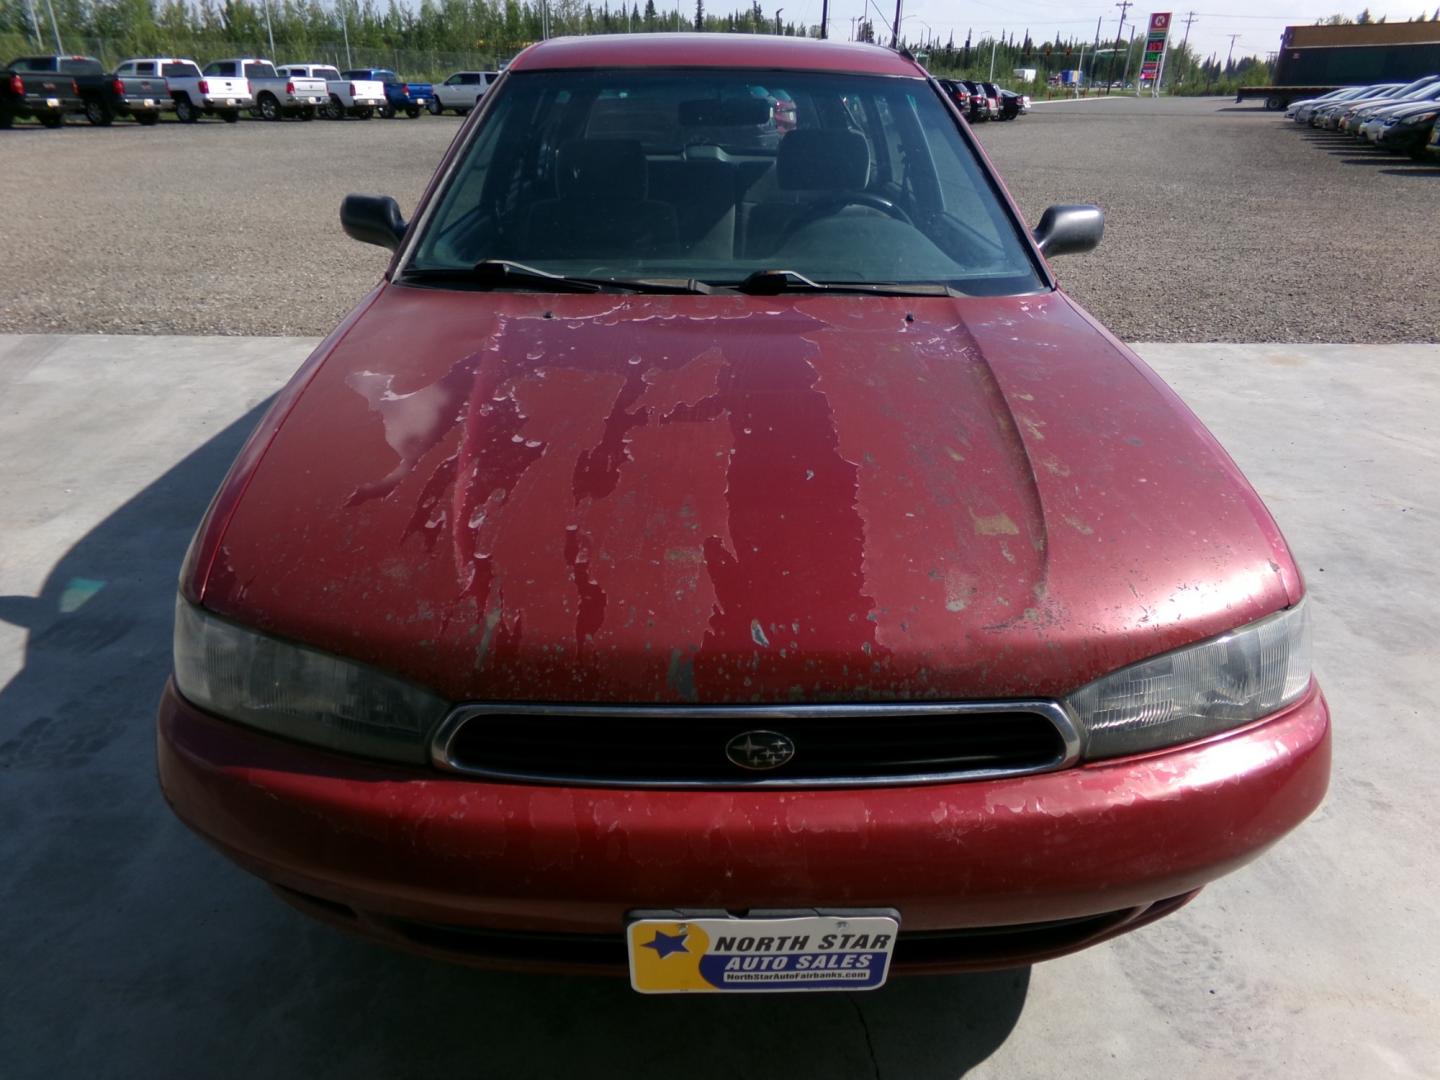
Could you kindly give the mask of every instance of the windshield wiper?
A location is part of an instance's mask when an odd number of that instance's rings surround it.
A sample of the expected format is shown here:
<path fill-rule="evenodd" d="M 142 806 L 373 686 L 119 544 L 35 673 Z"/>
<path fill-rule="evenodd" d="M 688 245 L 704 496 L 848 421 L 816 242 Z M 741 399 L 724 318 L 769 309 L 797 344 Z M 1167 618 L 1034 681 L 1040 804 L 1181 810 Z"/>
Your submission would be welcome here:
<path fill-rule="evenodd" d="M 762 269 L 754 272 L 732 286 L 736 291 L 752 295 L 775 295 L 791 292 L 863 293 L 897 296 L 964 296 L 950 285 L 921 283 L 817 282 L 795 271 L 786 269 Z"/>
<path fill-rule="evenodd" d="M 420 283 L 430 282 L 461 283 L 483 289 L 534 286 L 545 292 L 593 293 L 605 291 L 664 294 L 689 294 L 708 293 L 713 290 L 705 283 L 694 280 L 638 280 L 580 277 L 547 272 L 512 260 L 485 259 L 468 268 L 408 268 L 402 275 L 404 280 Z"/>

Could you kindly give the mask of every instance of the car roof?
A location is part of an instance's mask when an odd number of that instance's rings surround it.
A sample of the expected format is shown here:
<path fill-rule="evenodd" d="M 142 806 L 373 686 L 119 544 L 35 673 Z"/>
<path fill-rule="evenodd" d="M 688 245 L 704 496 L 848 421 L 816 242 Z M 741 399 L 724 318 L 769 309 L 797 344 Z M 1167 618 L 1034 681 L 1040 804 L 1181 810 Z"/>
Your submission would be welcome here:
<path fill-rule="evenodd" d="M 926 73 L 913 61 L 892 50 L 873 45 L 791 37 L 708 33 L 603 35 L 546 40 L 527 48 L 511 62 L 510 71 L 555 69 L 677 67 L 762 68 L 793 71 L 828 71 L 921 77 Z"/>

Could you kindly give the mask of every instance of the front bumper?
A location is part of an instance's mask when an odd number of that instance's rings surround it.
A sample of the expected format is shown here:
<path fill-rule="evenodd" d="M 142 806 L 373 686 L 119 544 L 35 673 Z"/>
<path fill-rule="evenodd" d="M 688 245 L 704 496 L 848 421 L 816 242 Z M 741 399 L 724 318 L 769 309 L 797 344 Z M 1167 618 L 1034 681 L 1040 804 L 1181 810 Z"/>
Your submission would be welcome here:
<path fill-rule="evenodd" d="M 1431 130 L 1430 125 L 1406 125 L 1397 123 L 1383 128 L 1376 134 L 1375 141 L 1376 145 L 1390 150 L 1405 151 L 1423 144 L 1430 138 Z"/>
<path fill-rule="evenodd" d="M 1330 758 L 1329 715 L 1319 689 L 1282 713 L 1223 737 L 1164 753 L 997 781 L 870 789 L 669 791 L 566 788 L 483 782 L 421 769 L 364 762 L 264 735 L 204 714 L 167 685 L 157 717 L 160 786 L 177 814 L 196 831 L 307 910 L 364 933 L 453 958 L 515 966 L 587 967 L 582 958 L 554 960 L 533 943 L 504 958 L 460 947 L 456 935 L 499 935 L 511 941 L 620 940 L 628 912 L 638 909 L 898 908 L 905 936 L 989 934 L 1012 927 L 1013 944 L 981 954 L 933 952 L 912 965 L 935 971 L 1023 963 L 1080 948 L 1172 911 L 1199 887 L 1250 860 L 1309 815 L 1326 793 Z M 1085 932 L 1055 936 L 1065 925 Z"/>

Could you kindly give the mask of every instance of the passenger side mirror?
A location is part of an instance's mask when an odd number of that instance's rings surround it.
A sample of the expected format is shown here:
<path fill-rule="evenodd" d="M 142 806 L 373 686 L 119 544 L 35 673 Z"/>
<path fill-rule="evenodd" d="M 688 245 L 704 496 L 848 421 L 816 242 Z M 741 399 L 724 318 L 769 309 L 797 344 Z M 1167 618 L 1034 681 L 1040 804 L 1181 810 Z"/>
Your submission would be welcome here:
<path fill-rule="evenodd" d="M 1048 258 L 1063 254 L 1089 251 L 1096 247 L 1103 237 L 1104 225 L 1103 210 L 1092 204 L 1053 205 L 1045 210 L 1033 234 L 1040 251 Z"/>
<path fill-rule="evenodd" d="M 387 196 L 351 194 L 344 198 L 340 212 L 342 228 L 350 237 L 361 242 L 378 245 L 393 251 L 399 246 L 407 227 L 395 198 Z"/>

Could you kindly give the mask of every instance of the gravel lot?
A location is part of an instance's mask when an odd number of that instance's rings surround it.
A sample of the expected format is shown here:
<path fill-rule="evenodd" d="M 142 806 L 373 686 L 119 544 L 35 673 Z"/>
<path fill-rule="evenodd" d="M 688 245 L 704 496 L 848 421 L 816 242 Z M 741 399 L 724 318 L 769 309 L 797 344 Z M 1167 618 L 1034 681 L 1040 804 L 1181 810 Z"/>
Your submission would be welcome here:
<path fill-rule="evenodd" d="M 1098 252 L 1057 262 L 1065 286 L 1123 339 L 1151 341 L 1403 342 L 1440 340 L 1440 297 L 1407 286 L 1434 279 L 1440 260 L 1432 225 L 1440 202 L 1440 169 L 1357 148 L 1347 140 L 1298 129 L 1273 113 L 1214 100 L 1114 99 L 1044 104 L 1018 122 L 980 126 L 981 138 L 1031 221 L 1054 201 L 1097 201 L 1107 210 L 1107 238 Z M 28 126 L 4 133 L 7 207 L 0 225 L 0 250 L 23 254 L 23 268 L 0 301 L 0 331 L 306 335 L 326 333 L 382 272 L 386 254 L 345 239 L 337 224 L 338 201 L 350 190 L 389 192 L 410 211 L 460 120 L 426 116 L 413 120 L 181 126 L 91 128 L 82 122 L 54 132 Z"/>

